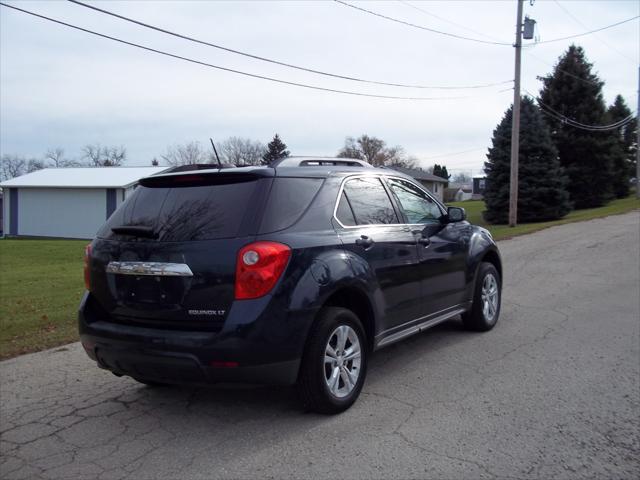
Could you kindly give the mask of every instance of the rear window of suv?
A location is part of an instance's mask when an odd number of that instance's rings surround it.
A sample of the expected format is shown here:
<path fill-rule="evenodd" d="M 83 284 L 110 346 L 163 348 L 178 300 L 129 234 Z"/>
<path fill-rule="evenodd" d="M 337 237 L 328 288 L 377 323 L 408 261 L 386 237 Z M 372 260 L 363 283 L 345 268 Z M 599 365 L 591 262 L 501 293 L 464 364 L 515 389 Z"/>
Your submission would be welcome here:
<path fill-rule="evenodd" d="M 214 185 L 152 188 L 139 186 L 127 200 L 114 213 L 98 233 L 99 238 L 123 238 L 111 231 L 112 227 L 131 226 L 150 227 L 157 236 L 158 241 L 173 242 L 230 238 L 237 236 L 246 212 L 255 210 L 256 206 L 252 201 L 259 181 L 255 179 L 248 181 Z"/>

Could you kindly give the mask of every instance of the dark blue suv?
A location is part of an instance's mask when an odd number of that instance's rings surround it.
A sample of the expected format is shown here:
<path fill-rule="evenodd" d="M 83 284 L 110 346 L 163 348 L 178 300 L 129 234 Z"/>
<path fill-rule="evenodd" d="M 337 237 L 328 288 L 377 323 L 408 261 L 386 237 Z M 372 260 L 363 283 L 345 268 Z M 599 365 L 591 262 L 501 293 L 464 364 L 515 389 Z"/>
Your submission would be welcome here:
<path fill-rule="evenodd" d="M 297 384 L 304 404 L 311 410 L 332 414 L 346 409 L 357 399 L 365 380 L 368 358 L 373 351 L 459 315 L 467 328 L 486 332 L 494 326 L 500 313 L 502 267 L 498 248 L 487 230 L 467 223 L 463 208 L 445 207 L 413 179 L 398 172 L 354 160 L 289 157 L 269 167 L 212 168 L 170 172 L 142 179 L 133 194 L 117 209 L 87 248 L 85 270 L 86 291 L 79 309 L 80 340 L 89 356 L 101 367 L 150 385 L 231 382 Z"/>

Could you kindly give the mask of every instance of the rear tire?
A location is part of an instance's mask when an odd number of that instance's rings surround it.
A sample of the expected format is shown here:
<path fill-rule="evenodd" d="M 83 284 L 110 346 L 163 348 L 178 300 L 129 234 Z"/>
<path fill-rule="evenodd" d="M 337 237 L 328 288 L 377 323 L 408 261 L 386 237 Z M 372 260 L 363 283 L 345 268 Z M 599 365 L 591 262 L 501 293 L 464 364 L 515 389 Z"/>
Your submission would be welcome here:
<path fill-rule="evenodd" d="M 501 279 L 499 273 L 492 263 L 484 262 L 479 265 L 475 288 L 472 307 L 469 311 L 462 314 L 462 320 L 465 327 L 470 330 L 483 332 L 490 330 L 494 327 L 498 320 L 500 312 L 501 300 Z"/>
<path fill-rule="evenodd" d="M 346 308 L 328 307 L 321 311 L 309 335 L 301 366 L 298 383 L 298 392 L 306 409 L 323 414 L 336 414 L 348 409 L 357 399 L 364 383 L 366 374 L 368 355 L 366 337 L 360 321 L 354 313 Z"/>

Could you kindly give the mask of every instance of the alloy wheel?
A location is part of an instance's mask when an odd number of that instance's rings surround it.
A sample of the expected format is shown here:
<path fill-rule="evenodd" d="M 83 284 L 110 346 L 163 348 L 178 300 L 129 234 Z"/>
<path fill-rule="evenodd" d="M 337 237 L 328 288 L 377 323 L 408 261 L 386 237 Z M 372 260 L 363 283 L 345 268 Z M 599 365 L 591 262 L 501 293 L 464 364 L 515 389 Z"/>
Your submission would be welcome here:
<path fill-rule="evenodd" d="M 495 277 L 492 273 L 488 273 L 484 278 L 482 286 L 481 296 L 482 302 L 482 308 L 483 314 L 488 323 L 492 323 L 496 318 L 499 296 L 498 283 Z"/>
<path fill-rule="evenodd" d="M 350 394 L 357 384 L 360 374 L 360 370 L 362 358 L 361 343 L 355 330 L 349 326 L 345 325 L 340 325 L 333 331 L 329 337 L 325 348 L 324 363 L 324 367 L 325 381 L 329 391 L 332 395 L 338 398 L 343 398 Z"/>

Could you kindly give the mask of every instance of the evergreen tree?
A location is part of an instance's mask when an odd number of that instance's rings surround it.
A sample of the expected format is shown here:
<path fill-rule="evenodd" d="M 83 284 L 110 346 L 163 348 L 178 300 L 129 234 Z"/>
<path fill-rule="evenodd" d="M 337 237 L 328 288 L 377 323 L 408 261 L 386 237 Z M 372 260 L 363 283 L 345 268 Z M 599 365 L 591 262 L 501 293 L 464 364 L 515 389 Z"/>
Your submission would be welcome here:
<path fill-rule="evenodd" d="M 629 195 L 630 185 L 630 178 L 635 176 L 636 148 L 637 150 L 636 139 L 637 120 L 634 118 L 632 121 L 620 128 L 611 131 L 615 144 L 612 169 L 613 171 L 613 192 L 617 198 L 624 198 Z M 630 116 L 631 112 L 621 95 L 617 95 L 614 102 L 607 111 L 608 123 L 614 123 L 624 119 Z"/>
<path fill-rule="evenodd" d="M 444 165 L 435 164 L 433 168 L 432 173 L 433 175 L 438 176 L 448 181 L 450 177 L 450 175 L 447 171 L 447 167 Z M 448 183 L 445 185 L 448 186 Z"/>
<path fill-rule="evenodd" d="M 524 97 L 521 103 L 519 169 L 518 222 L 529 222 L 549 220 L 561 218 L 570 211 L 569 195 L 566 189 L 566 179 L 559 161 L 556 149 L 551 139 L 551 135 L 539 109 L 531 98 Z M 485 219 L 492 223 L 504 223 L 508 222 L 509 204 L 510 162 L 512 122 L 512 106 L 505 114 L 502 120 L 493 132 L 492 145 L 487 156 L 488 160 L 485 164 L 485 171 L 487 175 L 487 188 L 484 195 L 487 210 L 483 212 Z"/>
<path fill-rule="evenodd" d="M 569 180 L 568 187 L 570 198 L 576 209 L 601 206 L 613 197 L 612 180 L 612 158 L 615 150 L 611 135 L 606 132 L 587 131 L 567 124 L 555 117 L 564 116 L 586 125 L 602 125 L 606 123 L 606 108 L 602 94 L 603 82 L 592 71 L 592 64 L 588 62 L 582 48 L 572 45 L 560 59 L 551 75 L 543 78 L 543 86 L 539 98 L 541 108 L 549 115 L 546 119 L 550 127 L 553 142 L 557 148 L 561 164 L 564 168 Z"/>
<path fill-rule="evenodd" d="M 288 157 L 290 153 L 287 149 L 287 146 L 282 141 L 277 133 L 276 133 L 273 139 L 267 146 L 267 150 L 262 157 L 262 165 L 268 165 L 277 160 L 283 158 Z"/>

